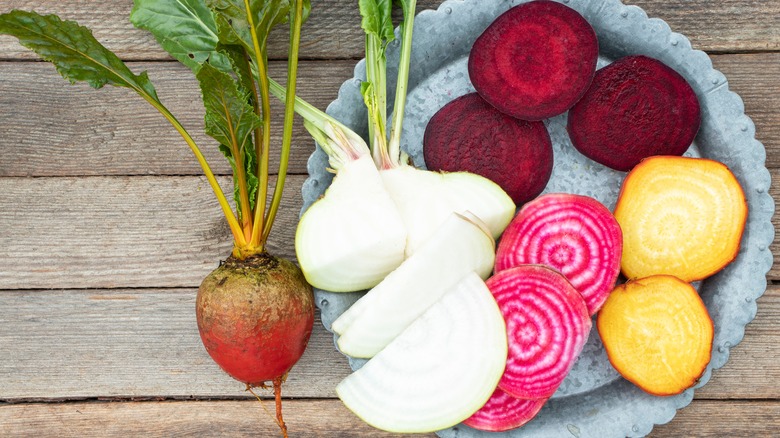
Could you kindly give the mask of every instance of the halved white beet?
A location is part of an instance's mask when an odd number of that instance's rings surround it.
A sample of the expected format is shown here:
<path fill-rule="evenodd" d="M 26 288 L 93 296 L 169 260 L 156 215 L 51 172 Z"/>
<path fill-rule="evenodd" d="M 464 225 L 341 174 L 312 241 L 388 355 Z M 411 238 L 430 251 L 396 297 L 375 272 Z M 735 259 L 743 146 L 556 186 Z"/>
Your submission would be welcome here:
<path fill-rule="evenodd" d="M 356 372 L 345 378 L 336 388 L 336 392 L 345 405 L 368 424 L 386 431 L 404 433 L 426 433 L 450 427 L 468 418 L 490 398 L 503 372 L 507 356 L 507 339 L 504 321 L 496 303 L 483 281 L 474 273 L 470 273 L 459 282 L 416 320 L 383 350 Z"/>
<path fill-rule="evenodd" d="M 468 272 L 475 272 L 484 279 L 491 273 L 495 258 L 495 244 L 490 234 L 477 224 L 478 219 L 451 213 L 434 235 L 414 254 L 357 302 L 332 324 L 332 329 L 341 336 L 337 342 L 341 352 L 354 357 L 371 358 L 389 343 Z"/>
<path fill-rule="evenodd" d="M 301 218 L 296 232 L 295 245 L 297 258 L 306 279 L 312 286 L 334 292 L 349 292 L 367 289 L 376 285 L 403 261 L 406 242 L 406 229 L 396 207 L 385 188 L 370 155 L 343 164 L 324 197 L 311 205 Z"/>
<path fill-rule="evenodd" d="M 462 213 L 469 211 L 485 223 L 494 239 L 498 238 L 511 220 L 515 213 L 515 204 L 502 188 L 492 181 L 479 175 L 466 172 L 454 172 L 450 173 L 425 171 L 406 165 L 394 168 L 381 170 L 380 175 L 388 192 L 398 208 L 407 230 L 406 257 L 410 256 L 421 247 L 451 213 Z"/>

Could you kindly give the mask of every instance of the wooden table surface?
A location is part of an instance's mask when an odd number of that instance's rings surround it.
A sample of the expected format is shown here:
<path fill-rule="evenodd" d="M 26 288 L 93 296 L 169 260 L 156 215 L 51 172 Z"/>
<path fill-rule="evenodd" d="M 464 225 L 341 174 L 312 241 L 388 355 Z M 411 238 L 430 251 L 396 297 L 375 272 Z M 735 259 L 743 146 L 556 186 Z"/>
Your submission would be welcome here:
<path fill-rule="evenodd" d="M 194 299 L 199 282 L 230 250 L 230 236 L 212 192 L 185 144 L 158 114 L 129 90 L 108 87 L 96 92 L 83 85 L 69 86 L 48 63 L 41 63 L 9 37 L 0 37 L 0 436 L 175 436 L 275 436 L 278 430 L 268 413 L 210 360 L 200 342 L 195 324 Z M 780 3 L 775 0 L 630 0 L 690 38 L 695 48 L 705 50 L 744 100 L 747 114 L 755 121 L 757 137 L 767 148 L 767 164 L 775 182 L 771 194 L 778 197 L 777 179 L 780 175 Z M 732 350 L 730 360 L 669 424 L 655 427 L 653 437 L 727 436 L 777 436 L 780 423 L 780 270 L 777 266 L 768 274 L 769 288 L 758 302 L 758 316 L 747 328 L 744 341 Z M 203 111 L 196 82 L 188 70 L 170 59 L 147 33 L 133 29 L 127 20 L 132 0 L 72 0 L 50 1 L 0 0 L 0 13 L 17 7 L 55 13 L 93 28 L 96 37 L 126 60 L 134 71 L 148 70 L 163 100 L 204 146 L 214 143 L 201 134 Z M 293 436 L 387 436 L 363 424 L 335 398 L 334 386 L 350 372 L 345 359 L 334 350 L 331 337 L 317 321 L 310 346 L 286 383 L 286 418 Z M 355 0 L 313 0 L 313 13 L 303 32 L 299 93 L 321 109 L 336 97 L 339 85 L 350 77 L 363 45 Z M 269 249 L 278 256 L 294 257 L 292 245 L 306 160 L 314 145 L 297 124 L 289 182 Z M 284 70 L 285 39 L 279 34 L 271 43 L 272 73 L 279 77 Z M 215 148 L 203 149 L 224 184 L 229 184 L 229 168 Z M 441 0 L 419 0 L 418 10 L 437 7 Z"/>

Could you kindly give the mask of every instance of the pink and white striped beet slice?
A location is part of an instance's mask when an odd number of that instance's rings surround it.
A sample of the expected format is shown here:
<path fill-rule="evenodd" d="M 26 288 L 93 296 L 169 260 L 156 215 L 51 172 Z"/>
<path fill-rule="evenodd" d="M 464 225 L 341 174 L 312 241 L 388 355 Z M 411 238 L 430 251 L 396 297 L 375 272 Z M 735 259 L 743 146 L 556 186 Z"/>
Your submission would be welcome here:
<path fill-rule="evenodd" d="M 501 432 L 517 428 L 524 425 L 536 416 L 548 399 L 532 399 L 528 400 L 515 398 L 499 388 L 496 389 L 484 406 L 465 421 L 463 423 L 475 429 L 492 432 Z"/>
<path fill-rule="evenodd" d="M 540 264 L 552 267 L 561 272 L 584 297 L 591 315 L 599 310 L 614 287 L 619 274 L 622 251 L 622 232 L 617 221 L 606 207 L 591 197 L 568 194 L 547 194 L 524 205 L 502 235 L 497 252 L 495 270 L 497 272 L 523 264 Z"/>
<path fill-rule="evenodd" d="M 585 302 L 577 290 L 557 271 L 541 265 L 522 265 L 499 272 L 485 282 L 497 302 L 506 322 L 508 341 L 508 355 L 506 367 L 498 386 L 513 397 L 525 399 L 547 398 L 553 395 L 571 369 L 586 343 L 591 327 L 591 322 Z"/>

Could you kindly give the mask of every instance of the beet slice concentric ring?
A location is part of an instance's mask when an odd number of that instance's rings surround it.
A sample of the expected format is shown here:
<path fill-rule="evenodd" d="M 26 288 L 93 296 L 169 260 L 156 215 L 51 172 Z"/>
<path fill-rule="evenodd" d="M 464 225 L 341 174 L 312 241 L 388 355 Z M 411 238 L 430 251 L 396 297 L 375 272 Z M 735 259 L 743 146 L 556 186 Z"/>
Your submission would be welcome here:
<path fill-rule="evenodd" d="M 479 94 L 499 110 L 514 117 L 525 120 L 542 120 L 563 113 L 575 104 L 583 95 L 592 81 L 596 68 L 598 53 L 598 41 L 593 28 L 578 12 L 560 3 L 544 0 L 537 0 L 515 6 L 497 18 L 476 40 L 470 53 L 468 66 L 470 79 Z"/>
<path fill-rule="evenodd" d="M 681 75 L 658 60 L 644 56 L 626 56 L 597 71 L 590 87 L 580 101 L 569 111 L 567 127 L 573 146 L 584 155 L 599 163 L 619 171 L 628 171 L 645 158 L 656 155 L 682 155 L 693 142 L 701 123 L 700 106 L 695 92 Z"/>
<path fill-rule="evenodd" d="M 612 290 L 619 275 L 622 251 L 622 234 L 620 226 L 608 209 L 596 200 L 585 196 L 569 194 L 548 194 L 531 201 L 523 207 L 507 228 L 501 238 L 497 252 L 495 270 L 497 272 L 522 264 L 539 264 L 551 267 L 561 272 L 581 294 L 586 302 L 591 315 L 598 311 Z"/>
<path fill-rule="evenodd" d="M 465 421 L 463 423 L 475 429 L 492 432 L 501 432 L 517 428 L 525 424 L 535 417 L 547 401 L 547 399 L 519 399 L 511 396 L 499 388 L 496 389 L 484 406 Z"/>
<path fill-rule="evenodd" d="M 591 322 L 584 299 L 569 282 L 558 272 L 540 265 L 523 265 L 499 272 L 486 281 L 497 302 L 506 322 L 509 350 L 506 367 L 498 386 L 513 397 L 525 399 L 549 398 L 555 392 L 571 369 L 587 340 L 591 327 Z"/>

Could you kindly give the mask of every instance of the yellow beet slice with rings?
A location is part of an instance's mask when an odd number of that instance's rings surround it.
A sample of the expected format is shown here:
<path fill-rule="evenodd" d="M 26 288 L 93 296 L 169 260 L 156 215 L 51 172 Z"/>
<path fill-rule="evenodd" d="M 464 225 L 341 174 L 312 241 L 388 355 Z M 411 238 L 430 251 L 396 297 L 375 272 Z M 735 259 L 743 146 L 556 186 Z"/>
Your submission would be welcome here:
<path fill-rule="evenodd" d="M 650 394 L 657 395 L 670 395 L 677 394 L 694 385 L 703 374 L 710 360 L 714 332 L 713 323 L 701 298 L 691 285 L 675 277 L 666 275 L 657 275 L 628 282 L 615 288 L 600 311 L 597 320 L 597 327 L 609 359 L 613 366 L 622 376 Z"/>
<path fill-rule="evenodd" d="M 623 252 L 620 269 L 627 278 L 634 279 L 659 274 L 673 275 L 687 282 L 701 280 L 719 271 L 737 256 L 748 212 L 744 193 L 734 174 L 722 163 L 708 159 L 671 156 L 655 156 L 642 161 L 625 178 L 614 214 L 623 232 Z"/>

